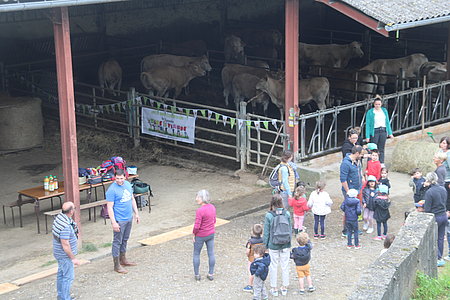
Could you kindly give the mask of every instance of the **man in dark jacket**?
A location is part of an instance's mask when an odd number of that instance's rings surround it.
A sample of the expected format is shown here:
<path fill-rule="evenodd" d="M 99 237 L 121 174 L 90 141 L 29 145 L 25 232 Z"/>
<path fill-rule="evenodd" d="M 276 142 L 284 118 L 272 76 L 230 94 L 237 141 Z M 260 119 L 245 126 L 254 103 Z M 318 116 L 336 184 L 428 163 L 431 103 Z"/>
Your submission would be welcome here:
<path fill-rule="evenodd" d="M 340 168 L 340 179 L 342 187 L 342 192 L 345 200 L 347 191 L 350 189 L 355 189 L 359 192 L 362 187 L 362 177 L 360 160 L 362 156 L 363 148 L 357 145 L 352 148 L 352 152 L 346 155 L 342 161 Z M 343 229 L 342 233 L 345 238 L 345 236 L 347 231 L 346 228 L 345 218 L 343 221 Z"/>
<path fill-rule="evenodd" d="M 345 214 L 347 233 L 348 244 L 347 247 L 349 249 L 355 248 L 356 249 L 360 249 L 361 247 L 359 243 L 358 228 L 358 217 L 361 213 L 361 207 L 359 199 L 357 199 L 358 191 L 354 189 L 350 189 L 347 193 L 347 197 L 342 204 L 340 208 Z M 354 238 L 355 242 L 354 247 L 352 241 L 352 236 L 353 232 L 355 236 Z"/>
<path fill-rule="evenodd" d="M 251 275 L 254 275 L 253 290 L 254 295 L 252 299 L 268 299 L 267 291 L 265 285 L 265 281 L 267 277 L 269 269 L 270 262 L 270 258 L 269 254 L 265 253 L 266 249 L 264 245 L 258 245 L 260 244 L 254 246 L 254 254 L 255 260 L 251 263 L 250 267 L 250 271 Z"/>

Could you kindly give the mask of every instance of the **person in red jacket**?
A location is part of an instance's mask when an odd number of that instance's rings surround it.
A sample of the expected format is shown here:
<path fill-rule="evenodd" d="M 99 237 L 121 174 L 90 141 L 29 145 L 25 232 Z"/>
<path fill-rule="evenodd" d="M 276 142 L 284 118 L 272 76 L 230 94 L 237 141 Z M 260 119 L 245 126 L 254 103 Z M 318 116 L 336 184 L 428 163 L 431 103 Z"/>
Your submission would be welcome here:
<path fill-rule="evenodd" d="M 307 204 L 307 201 L 305 196 L 305 192 L 306 190 L 304 186 L 298 186 L 295 190 L 294 197 L 288 198 L 288 202 L 291 207 L 293 207 L 294 215 L 294 230 L 295 234 L 299 234 L 298 233 L 303 231 L 303 226 L 304 216 L 305 212 L 309 210 L 310 209 Z"/>
<path fill-rule="evenodd" d="M 378 150 L 374 149 L 372 152 L 370 158 L 372 159 L 367 162 L 366 175 L 367 176 L 374 175 L 378 182 L 380 180 L 381 176 L 381 171 L 382 167 L 380 162 L 379 159 L 379 155 Z"/>

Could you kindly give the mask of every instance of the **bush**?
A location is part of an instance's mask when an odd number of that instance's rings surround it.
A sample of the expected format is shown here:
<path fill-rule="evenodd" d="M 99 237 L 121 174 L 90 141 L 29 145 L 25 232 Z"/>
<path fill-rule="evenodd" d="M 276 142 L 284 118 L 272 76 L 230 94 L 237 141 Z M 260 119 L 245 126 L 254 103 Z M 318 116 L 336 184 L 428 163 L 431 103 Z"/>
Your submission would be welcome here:
<path fill-rule="evenodd" d="M 420 272 L 417 273 L 416 281 L 418 286 L 414 294 L 412 299 L 417 300 L 440 300 L 449 299 L 450 291 L 450 266 L 446 266 L 440 273 L 437 278 L 432 278 Z"/>

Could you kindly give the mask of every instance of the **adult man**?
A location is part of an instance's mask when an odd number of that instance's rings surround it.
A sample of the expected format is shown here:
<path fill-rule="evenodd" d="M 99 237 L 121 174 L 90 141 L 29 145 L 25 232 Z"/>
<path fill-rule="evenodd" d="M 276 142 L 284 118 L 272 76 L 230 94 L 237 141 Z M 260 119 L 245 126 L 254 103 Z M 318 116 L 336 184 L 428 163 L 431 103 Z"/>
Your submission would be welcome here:
<path fill-rule="evenodd" d="M 71 202 L 65 202 L 62 207 L 62 212 L 57 215 L 53 223 L 52 229 L 53 239 L 53 254 L 58 263 L 57 282 L 57 300 L 71 300 L 70 290 L 74 277 L 74 265 L 78 265 L 81 263 L 74 257 L 77 253 L 77 240 L 78 228 L 72 218 L 75 210 L 74 204 Z"/>
<path fill-rule="evenodd" d="M 280 187 L 281 191 L 281 196 L 283 201 L 283 205 L 286 210 L 289 206 L 288 202 L 288 198 L 292 196 L 295 189 L 296 177 L 296 171 L 293 166 L 295 165 L 292 163 L 293 155 L 292 151 L 286 150 L 282 153 L 280 165 L 282 166 L 279 169 L 279 178 L 281 183 Z"/>
<path fill-rule="evenodd" d="M 345 199 L 349 189 L 354 189 L 360 192 L 362 187 L 362 177 L 360 160 L 362 155 L 363 148 L 358 145 L 354 145 L 351 152 L 347 154 L 342 161 L 340 168 L 340 180 L 342 187 L 342 192 Z M 344 216 L 344 225 L 342 233 L 344 237 L 345 234 L 346 236 L 345 218 Z"/>
<path fill-rule="evenodd" d="M 137 264 L 127 260 L 126 255 L 127 242 L 129 238 L 132 226 L 133 216 L 133 211 L 134 213 L 137 224 L 140 220 L 135 199 L 134 201 L 133 191 L 130 183 L 126 180 L 124 170 L 118 168 L 115 175 L 115 181 L 108 189 L 106 193 L 107 207 L 113 230 L 112 254 L 114 263 L 114 271 L 125 274 L 129 272 L 121 266 L 134 266 Z"/>

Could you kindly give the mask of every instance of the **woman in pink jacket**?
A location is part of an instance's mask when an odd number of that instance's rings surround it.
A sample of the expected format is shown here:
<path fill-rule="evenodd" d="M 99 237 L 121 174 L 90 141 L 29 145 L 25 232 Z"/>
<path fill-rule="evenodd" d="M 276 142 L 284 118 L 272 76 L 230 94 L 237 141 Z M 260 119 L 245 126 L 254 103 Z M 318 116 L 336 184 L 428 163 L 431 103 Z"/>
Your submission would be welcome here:
<path fill-rule="evenodd" d="M 193 229 L 193 240 L 194 244 L 193 259 L 195 278 L 198 281 L 202 280 L 199 274 L 200 258 L 200 253 L 204 243 L 206 244 L 209 261 L 209 271 L 207 278 L 212 281 L 214 278 L 215 257 L 214 252 L 214 238 L 216 218 L 216 209 L 214 205 L 210 204 L 210 196 L 208 190 L 200 190 L 196 196 L 196 203 L 201 206 L 197 209 L 196 214 L 195 223 Z"/>

